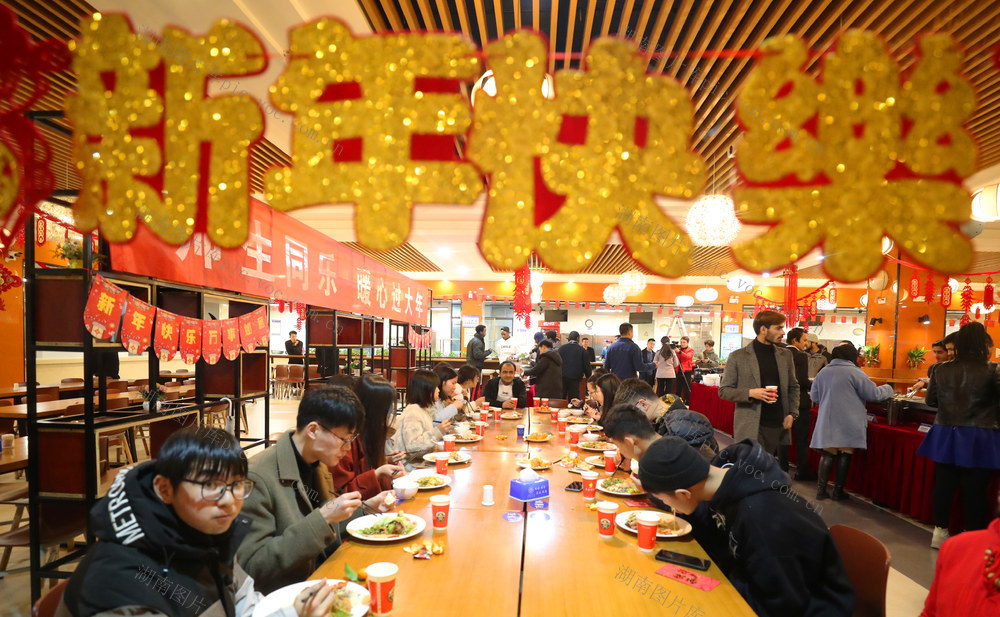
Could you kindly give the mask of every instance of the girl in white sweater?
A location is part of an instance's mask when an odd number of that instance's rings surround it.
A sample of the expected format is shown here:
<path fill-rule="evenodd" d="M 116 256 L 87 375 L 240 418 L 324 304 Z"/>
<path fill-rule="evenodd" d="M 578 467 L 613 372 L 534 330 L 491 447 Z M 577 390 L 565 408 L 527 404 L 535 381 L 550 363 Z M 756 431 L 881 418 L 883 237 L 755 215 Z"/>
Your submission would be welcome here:
<path fill-rule="evenodd" d="M 418 370 L 413 373 L 407 387 L 406 398 L 407 405 L 401 415 L 395 439 L 395 449 L 404 450 L 410 460 L 434 449 L 436 444 L 450 428 L 451 422 L 447 419 L 434 428 L 434 403 L 439 398 L 440 380 L 434 372 L 426 370 Z"/>

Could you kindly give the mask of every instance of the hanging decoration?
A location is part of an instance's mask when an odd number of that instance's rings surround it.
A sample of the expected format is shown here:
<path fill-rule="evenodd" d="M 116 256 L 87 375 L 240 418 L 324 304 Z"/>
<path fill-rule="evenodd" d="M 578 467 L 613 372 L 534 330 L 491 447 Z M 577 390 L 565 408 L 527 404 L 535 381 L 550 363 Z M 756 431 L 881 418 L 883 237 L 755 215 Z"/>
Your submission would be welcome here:
<path fill-rule="evenodd" d="M 240 338 L 238 318 L 230 318 L 221 321 L 222 339 L 222 352 L 225 359 L 232 361 L 236 359 L 240 353 Z"/>
<path fill-rule="evenodd" d="M 969 312 L 973 302 L 973 291 L 971 287 L 971 279 L 966 277 L 965 282 L 966 283 L 961 293 L 961 305 L 964 313 L 959 324 L 963 326 L 970 322 Z"/>
<path fill-rule="evenodd" d="M 933 301 L 935 290 L 932 274 L 928 272 L 926 277 L 924 293 L 924 300 L 926 304 L 931 304 Z"/>
<path fill-rule="evenodd" d="M 530 328 L 531 312 L 531 295 L 530 272 L 527 264 L 526 264 L 514 272 L 515 290 L 513 300 L 513 309 L 516 317 L 523 322 L 525 328 Z"/>
<path fill-rule="evenodd" d="M 299 302 L 294 304 L 294 309 L 297 313 L 296 325 L 298 330 L 301 331 L 303 330 L 306 320 L 307 316 L 307 308 L 305 303 Z"/>
<path fill-rule="evenodd" d="M 987 277 L 987 281 L 984 290 L 983 298 L 982 303 L 985 308 L 990 309 L 994 306 L 994 288 L 992 284 L 992 277 Z"/>
<path fill-rule="evenodd" d="M 127 299 L 122 328 L 121 343 L 130 354 L 142 354 L 150 347 L 156 308 L 133 296 L 129 295 Z"/>
<path fill-rule="evenodd" d="M 618 287 L 627 297 L 637 295 L 643 292 L 647 285 L 646 276 L 640 271 L 636 269 L 632 269 L 619 275 L 618 282 Z"/>
<path fill-rule="evenodd" d="M 87 330 L 91 335 L 100 340 L 105 340 L 113 338 L 118 331 L 128 293 L 124 290 L 107 282 L 101 275 L 96 275 L 89 292 L 88 299 L 84 312 L 84 324 Z"/>
<path fill-rule="evenodd" d="M 18 276 L 4 264 L 0 262 L 0 311 L 6 310 L 2 298 L 2 294 L 12 289 L 22 286 L 22 278 Z"/>
<path fill-rule="evenodd" d="M 809 55 L 806 41 L 790 35 L 766 40 L 762 46 L 763 56 L 751 72 L 737 100 L 737 113 L 744 130 L 744 142 L 736 153 L 737 167 L 746 184 L 734 192 L 738 213 L 744 222 L 772 225 L 767 232 L 752 240 L 734 245 L 736 263 L 753 271 L 769 271 L 796 261 L 820 243 L 826 256 L 822 264 L 829 277 L 848 282 L 866 279 L 883 263 L 882 236 L 888 236 L 901 249 L 919 262 L 942 272 L 961 272 L 972 260 L 971 242 L 956 228 L 970 217 L 971 199 L 961 182 L 976 169 L 976 146 L 964 125 L 976 107 L 975 91 L 960 71 L 962 56 L 959 48 L 948 35 L 928 34 L 917 39 L 916 66 L 902 77 L 898 66 L 874 33 L 850 30 L 839 36 L 834 50 L 824 57 L 822 73 L 816 78 L 806 73 Z"/>
<path fill-rule="evenodd" d="M 191 365 L 196 364 L 202 353 L 202 338 L 203 328 L 200 320 L 186 317 L 181 317 L 179 321 L 179 350 L 181 359 L 186 364 Z"/>
<path fill-rule="evenodd" d="M 916 299 L 920 294 L 920 285 L 916 272 L 911 276 L 908 289 L 910 297 Z"/>
<path fill-rule="evenodd" d="M 831 284 L 829 289 L 827 292 L 827 298 L 828 304 L 833 307 L 837 306 L 838 293 L 835 284 Z"/>
<path fill-rule="evenodd" d="M 951 305 L 952 301 L 952 288 L 948 285 L 944 285 L 941 289 L 940 298 L 940 302 L 941 306 L 947 309 Z"/>
<path fill-rule="evenodd" d="M 45 74 L 66 70 L 69 63 L 69 53 L 64 42 L 53 39 L 45 39 L 35 43 L 27 31 L 21 28 L 12 9 L 0 5 L 0 258 L 5 256 L 39 201 L 49 196 L 56 183 L 50 167 L 51 149 L 45 135 L 25 113 L 48 93 L 51 81 Z"/>
<path fill-rule="evenodd" d="M 790 322 L 797 323 L 798 301 L 798 267 L 793 264 L 784 269 L 784 294 L 783 313 Z"/>
<path fill-rule="evenodd" d="M 161 308 L 156 308 L 156 314 L 153 345 L 154 350 L 158 358 L 162 363 L 171 360 L 177 352 L 178 348 L 179 330 L 178 326 L 179 316 Z"/>
<path fill-rule="evenodd" d="M 222 344 L 222 323 L 218 320 L 203 320 L 202 341 L 203 341 L 202 356 L 207 364 L 213 365 L 217 363 L 221 356 Z"/>

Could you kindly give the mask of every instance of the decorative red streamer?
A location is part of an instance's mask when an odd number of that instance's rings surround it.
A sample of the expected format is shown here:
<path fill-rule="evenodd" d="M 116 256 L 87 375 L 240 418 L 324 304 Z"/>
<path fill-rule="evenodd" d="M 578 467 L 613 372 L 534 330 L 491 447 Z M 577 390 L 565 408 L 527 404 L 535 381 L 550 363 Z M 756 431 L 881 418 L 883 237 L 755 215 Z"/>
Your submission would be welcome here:
<path fill-rule="evenodd" d="M 526 328 L 530 326 L 531 302 L 531 292 L 530 271 L 526 263 L 523 267 L 515 271 L 515 291 L 513 301 L 513 306 L 516 317 L 522 320 Z"/>

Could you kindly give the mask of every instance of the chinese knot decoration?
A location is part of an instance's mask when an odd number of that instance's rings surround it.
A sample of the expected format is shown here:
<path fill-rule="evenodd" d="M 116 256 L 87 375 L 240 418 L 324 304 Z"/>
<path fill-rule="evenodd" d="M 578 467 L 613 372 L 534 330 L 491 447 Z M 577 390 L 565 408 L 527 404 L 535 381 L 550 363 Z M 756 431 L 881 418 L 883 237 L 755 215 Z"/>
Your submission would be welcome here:
<path fill-rule="evenodd" d="M 764 234 L 734 247 L 735 260 L 750 271 L 770 271 L 799 259 L 818 244 L 824 244 L 824 268 L 830 277 L 844 281 L 859 281 L 873 274 L 882 263 L 881 240 L 886 234 L 916 261 L 940 272 L 961 272 L 971 262 L 972 246 L 956 227 L 971 216 L 971 199 L 960 180 L 975 170 L 976 148 L 964 125 L 977 104 L 971 84 L 959 74 L 962 56 L 950 36 L 930 35 L 919 38 L 916 66 L 904 79 L 882 42 L 870 33 L 849 30 L 840 37 L 836 50 L 825 57 L 821 82 L 804 73 L 808 54 L 805 41 L 788 35 L 763 43 L 764 57 L 750 74 L 741 93 L 738 114 L 745 131 L 745 144 L 737 152 L 737 165 L 749 186 L 735 190 L 737 212 L 745 222 L 775 225 Z M 822 147 L 813 149 L 799 134 L 813 136 Z"/>
<path fill-rule="evenodd" d="M 351 204 L 359 243 L 370 250 L 390 250 L 407 241 L 415 209 L 426 203 L 468 207 L 488 188 L 478 248 L 493 267 L 514 272 L 536 254 L 552 271 L 578 271 L 594 261 L 616 228 L 633 260 L 655 274 L 677 278 L 688 269 L 692 242 L 655 201 L 660 196 L 690 201 L 705 185 L 704 162 L 692 149 L 694 110 L 689 93 L 672 77 L 647 72 L 648 59 L 626 41 L 600 38 L 586 50 L 582 69 L 563 69 L 552 76 L 552 93 L 543 93 L 549 47 L 542 35 L 526 30 L 507 34 L 479 51 L 467 37 L 450 33 L 398 33 L 356 37 L 341 20 L 325 18 L 291 28 L 289 62 L 270 89 L 270 105 L 292 116 L 291 164 L 272 167 L 264 175 L 265 194 L 273 209 L 287 211 L 318 204 Z M 971 259 L 971 246 L 956 226 L 970 217 L 970 198 L 960 183 L 975 167 L 975 146 L 963 125 L 975 108 L 975 92 L 959 72 L 962 56 L 950 38 L 936 34 L 920 38 L 916 67 L 904 77 L 874 34 L 848 30 L 825 60 L 821 82 L 804 73 L 806 42 L 791 36 L 769 40 L 740 97 L 738 116 L 747 138 L 736 159 L 746 186 L 735 193 L 743 221 L 773 226 L 759 237 L 733 247 L 738 264 L 753 271 L 774 270 L 794 262 L 818 244 L 824 244 L 826 272 L 839 281 L 862 281 L 882 264 L 881 244 L 884 234 L 920 263 L 943 273 L 963 271 Z M 200 232 L 222 247 L 241 246 L 248 238 L 249 157 L 265 126 L 260 106 L 246 94 L 206 96 L 209 81 L 258 74 L 268 68 L 265 48 L 248 28 L 221 19 L 202 35 L 167 27 L 161 35 L 134 32 L 126 16 L 93 14 L 81 23 L 82 39 L 71 43 L 80 93 L 67 101 L 66 112 L 74 127 L 73 157 L 84 179 L 76 208 L 77 225 L 86 232 L 97 226 L 110 242 L 126 242 L 142 223 L 168 244 L 180 244 Z M 477 96 L 475 114 L 460 89 L 491 69 L 497 94 Z"/>
<path fill-rule="evenodd" d="M 44 73 L 62 71 L 69 65 L 69 54 L 62 41 L 48 39 L 32 44 L 29 34 L 19 27 L 11 9 L 0 6 L 0 86 L 0 258 L 7 253 L 36 203 L 50 194 L 56 182 L 50 168 L 51 150 L 44 136 L 24 114 L 48 92 L 50 83 Z M 17 93 L 27 93 L 25 97 L 16 97 Z"/>

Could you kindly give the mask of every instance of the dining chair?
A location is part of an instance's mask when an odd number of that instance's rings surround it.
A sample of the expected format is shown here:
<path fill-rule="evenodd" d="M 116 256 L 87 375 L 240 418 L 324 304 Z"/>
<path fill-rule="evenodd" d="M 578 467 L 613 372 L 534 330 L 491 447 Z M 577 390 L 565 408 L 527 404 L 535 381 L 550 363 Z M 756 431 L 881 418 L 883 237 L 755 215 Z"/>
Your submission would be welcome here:
<path fill-rule="evenodd" d="M 36 389 L 37 402 L 43 402 L 59 400 L 60 394 L 60 386 L 48 386 L 46 387 L 40 387 Z"/>
<path fill-rule="evenodd" d="M 13 387 L 20 388 L 25 388 L 27 387 L 27 383 L 25 382 L 15 382 Z M 35 384 L 36 386 L 40 385 L 40 383 L 36 381 Z"/>
<path fill-rule="evenodd" d="M 45 593 L 32 608 L 31 613 L 32 617 L 54 617 L 57 609 L 61 601 L 65 589 L 70 579 L 64 579 Z"/>
<path fill-rule="evenodd" d="M 891 555 L 887 547 L 876 538 L 860 530 L 840 524 L 830 527 L 830 532 L 839 551 L 846 570 L 855 592 L 856 602 L 852 617 L 885 617 L 887 580 L 891 564 Z"/>
<path fill-rule="evenodd" d="M 106 388 L 108 392 L 123 392 L 127 391 L 128 385 L 128 380 L 113 380 L 107 382 Z"/>
<path fill-rule="evenodd" d="M 149 383 L 149 379 L 137 379 L 132 382 L 132 385 L 141 389 L 147 387 Z"/>
<path fill-rule="evenodd" d="M 304 366 L 299 364 L 288 365 L 289 376 L 287 382 L 287 384 L 291 387 L 294 398 L 300 396 L 304 382 Z"/>
<path fill-rule="evenodd" d="M 289 372 L 289 364 L 279 364 L 275 366 L 275 375 L 272 381 L 272 393 L 277 397 L 284 398 L 287 386 L 288 386 Z"/>
<path fill-rule="evenodd" d="M 84 382 L 83 378 L 65 378 L 61 380 L 60 384 L 64 386 L 74 386 L 78 385 L 83 386 Z"/>

